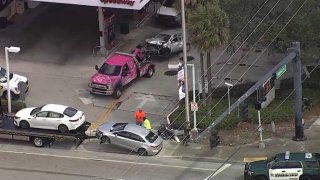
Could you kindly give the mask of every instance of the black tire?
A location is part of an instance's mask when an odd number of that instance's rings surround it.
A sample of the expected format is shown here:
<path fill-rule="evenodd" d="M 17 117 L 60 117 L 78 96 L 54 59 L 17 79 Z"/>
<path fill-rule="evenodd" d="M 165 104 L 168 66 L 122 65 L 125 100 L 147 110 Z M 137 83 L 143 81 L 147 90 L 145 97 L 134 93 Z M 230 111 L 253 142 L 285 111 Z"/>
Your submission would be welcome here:
<path fill-rule="evenodd" d="M 62 124 L 58 126 L 58 130 L 62 133 L 67 133 L 69 130 L 67 126 L 63 124 Z"/>
<path fill-rule="evenodd" d="M 145 76 L 148 78 L 151 78 L 154 74 L 154 68 L 153 67 L 149 67 Z"/>
<path fill-rule="evenodd" d="M 30 128 L 30 125 L 27 121 L 24 120 L 20 121 L 19 126 L 19 127 L 23 129 L 27 129 Z"/>
<path fill-rule="evenodd" d="M 120 86 L 116 86 L 116 87 L 113 92 L 113 95 L 112 95 L 115 99 L 119 99 L 120 98 L 122 94 L 121 87 Z"/>
<path fill-rule="evenodd" d="M 100 144 L 108 142 L 106 143 L 110 143 L 111 142 L 109 137 L 105 136 L 102 136 L 100 140 Z"/>
<path fill-rule="evenodd" d="M 15 100 L 18 99 L 19 95 L 14 94 L 12 91 L 10 92 L 11 100 Z M 8 100 L 7 91 L 4 91 L 2 97 L 6 100 Z"/>
<path fill-rule="evenodd" d="M 312 180 L 312 178 L 311 177 L 306 175 L 301 175 L 303 176 L 300 176 L 299 180 Z"/>
<path fill-rule="evenodd" d="M 257 176 L 252 179 L 256 180 L 267 180 L 267 177 L 265 176 Z"/>
<path fill-rule="evenodd" d="M 161 51 L 161 52 L 164 57 L 169 57 L 170 55 L 170 49 L 166 48 Z"/>
<path fill-rule="evenodd" d="M 48 140 L 45 138 L 36 137 L 32 137 L 31 140 L 31 141 L 34 145 L 36 147 L 43 147 L 46 143 Z"/>
<path fill-rule="evenodd" d="M 141 156 L 147 156 L 147 151 L 143 148 L 139 148 L 138 150 L 138 154 Z"/>

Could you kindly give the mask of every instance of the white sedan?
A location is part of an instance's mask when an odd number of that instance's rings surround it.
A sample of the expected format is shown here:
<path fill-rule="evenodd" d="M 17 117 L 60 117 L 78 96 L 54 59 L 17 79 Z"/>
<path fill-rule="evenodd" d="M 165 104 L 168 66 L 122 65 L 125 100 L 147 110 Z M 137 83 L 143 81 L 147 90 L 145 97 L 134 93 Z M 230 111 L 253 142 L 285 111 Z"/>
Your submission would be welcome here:
<path fill-rule="evenodd" d="M 83 112 L 67 106 L 55 104 L 48 104 L 40 107 L 24 108 L 17 112 L 14 118 L 14 124 L 24 129 L 31 128 L 38 128 L 43 129 L 58 130 L 62 133 L 65 133 L 71 130 L 75 130 L 83 124 L 85 123 L 85 117 Z"/>

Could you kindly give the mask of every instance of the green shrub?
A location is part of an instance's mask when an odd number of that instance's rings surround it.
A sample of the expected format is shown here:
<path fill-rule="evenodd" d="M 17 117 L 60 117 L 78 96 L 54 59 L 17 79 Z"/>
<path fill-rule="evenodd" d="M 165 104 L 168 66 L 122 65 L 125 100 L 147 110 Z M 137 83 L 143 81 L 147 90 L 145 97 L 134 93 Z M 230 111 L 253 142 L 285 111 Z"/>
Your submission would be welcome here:
<path fill-rule="evenodd" d="M 26 108 L 26 105 L 24 101 L 18 100 L 13 100 L 15 101 L 11 101 L 11 110 L 12 112 L 16 112 L 24 108 Z M 2 107 L 3 112 L 7 112 L 8 110 L 8 101 L 6 100 L 1 99 Z"/>

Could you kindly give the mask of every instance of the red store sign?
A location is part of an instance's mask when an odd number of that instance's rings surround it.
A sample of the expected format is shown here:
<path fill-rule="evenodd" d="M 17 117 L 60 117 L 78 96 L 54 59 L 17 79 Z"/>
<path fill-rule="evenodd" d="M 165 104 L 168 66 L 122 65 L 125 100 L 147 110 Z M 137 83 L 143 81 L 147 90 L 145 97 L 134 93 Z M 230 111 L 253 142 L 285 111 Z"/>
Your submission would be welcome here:
<path fill-rule="evenodd" d="M 106 4 L 107 3 L 123 4 L 126 4 L 132 6 L 134 5 L 135 1 L 131 0 L 101 0 L 99 1 Z"/>

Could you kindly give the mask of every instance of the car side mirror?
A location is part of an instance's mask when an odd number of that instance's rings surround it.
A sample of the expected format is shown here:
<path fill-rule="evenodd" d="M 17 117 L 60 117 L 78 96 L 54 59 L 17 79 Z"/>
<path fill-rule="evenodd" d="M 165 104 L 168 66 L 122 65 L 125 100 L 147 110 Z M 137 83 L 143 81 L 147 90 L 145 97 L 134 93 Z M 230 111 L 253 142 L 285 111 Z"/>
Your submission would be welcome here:
<path fill-rule="evenodd" d="M 95 65 L 95 68 L 98 72 L 99 68 L 98 65 Z"/>

